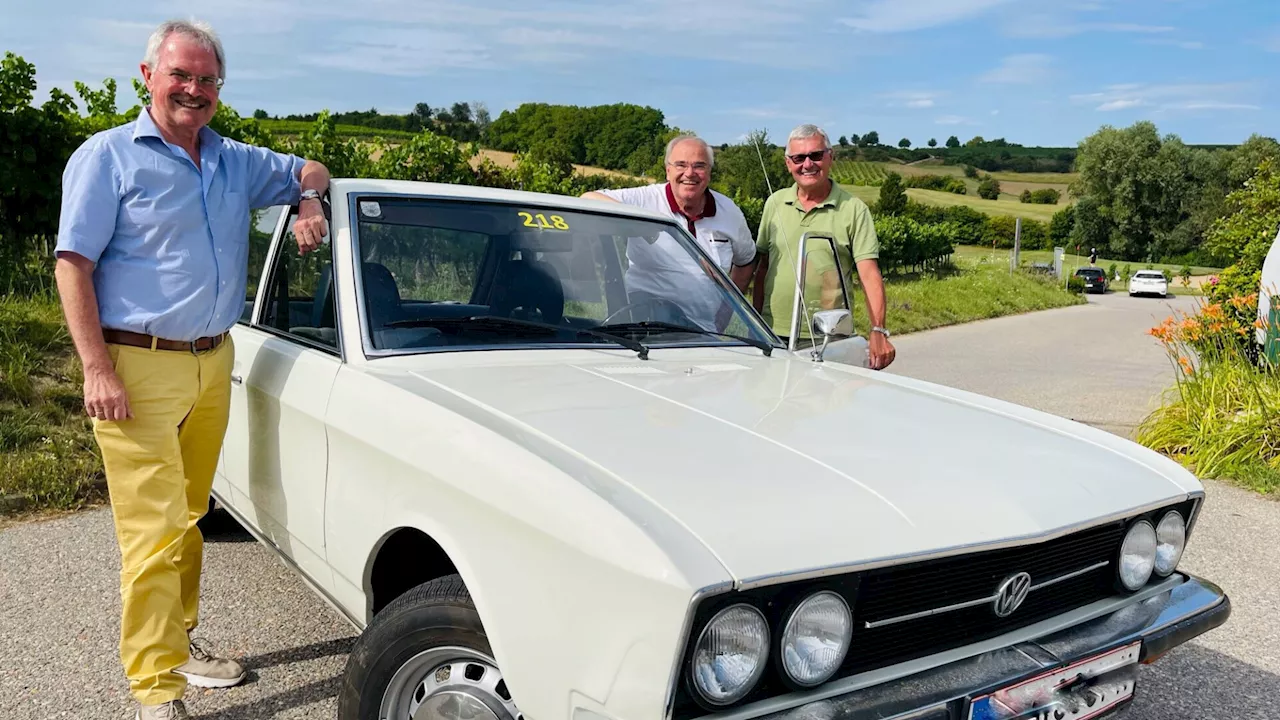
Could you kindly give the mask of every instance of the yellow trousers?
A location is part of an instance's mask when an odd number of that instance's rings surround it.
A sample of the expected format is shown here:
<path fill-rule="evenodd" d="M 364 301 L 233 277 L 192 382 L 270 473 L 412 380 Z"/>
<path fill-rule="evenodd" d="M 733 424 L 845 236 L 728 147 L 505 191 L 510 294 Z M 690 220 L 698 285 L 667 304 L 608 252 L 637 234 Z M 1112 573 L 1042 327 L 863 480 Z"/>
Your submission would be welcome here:
<path fill-rule="evenodd" d="M 142 705 L 156 705 L 183 697 L 187 679 L 174 671 L 189 660 L 188 633 L 197 626 L 203 538 L 195 523 L 207 512 L 210 491 L 228 421 L 233 345 L 229 338 L 216 349 L 199 354 L 108 344 L 111 357 L 125 388 L 133 417 L 120 421 L 94 421 L 94 433 L 103 457 L 121 560 L 122 613 L 119 650 L 132 693 Z"/>

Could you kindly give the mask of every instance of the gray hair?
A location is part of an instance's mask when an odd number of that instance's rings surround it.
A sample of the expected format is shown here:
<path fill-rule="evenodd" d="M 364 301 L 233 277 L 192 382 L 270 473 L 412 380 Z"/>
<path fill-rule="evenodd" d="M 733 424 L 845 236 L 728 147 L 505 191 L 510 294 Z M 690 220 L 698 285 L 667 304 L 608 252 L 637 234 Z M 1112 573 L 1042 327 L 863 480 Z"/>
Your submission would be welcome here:
<path fill-rule="evenodd" d="M 802 140 L 817 136 L 822 137 L 825 149 L 829 149 L 832 147 L 828 136 L 823 129 L 813 124 L 801 124 L 792 130 L 788 138 L 788 146 L 792 140 Z"/>
<path fill-rule="evenodd" d="M 682 133 L 671 139 L 666 146 L 664 154 L 664 164 L 668 163 L 673 149 L 680 143 L 686 141 L 695 141 L 702 145 L 708 161 L 709 167 L 714 167 L 714 153 L 710 145 L 704 140 L 692 133 Z"/>
<path fill-rule="evenodd" d="M 199 46 L 214 53 L 219 67 L 219 77 L 225 78 L 225 56 L 220 40 L 210 25 L 202 21 L 190 21 L 170 20 L 161 24 L 150 36 L 144 57 L 144 63 L 153 70 L 157 66 L 159 49 L 170 35 L 176 33 L 194 40 Z"/>

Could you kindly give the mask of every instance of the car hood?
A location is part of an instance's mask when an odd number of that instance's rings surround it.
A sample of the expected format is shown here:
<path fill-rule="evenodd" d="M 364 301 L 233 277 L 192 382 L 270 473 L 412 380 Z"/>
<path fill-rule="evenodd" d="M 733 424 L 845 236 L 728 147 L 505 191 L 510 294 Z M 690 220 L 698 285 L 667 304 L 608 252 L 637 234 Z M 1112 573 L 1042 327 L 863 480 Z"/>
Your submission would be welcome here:
<path fill-rule="evenodd" d="M 752 350 L 657 350 L 649 360 L 596 359 L 588 352 L 566 362 L 520 363 L 472 357 L 469 365 L 426 365 L 397 375 L 392 381 L 429 400 L 446 402 L 485 424 L 507 426 L 506 436 L 522 443 L 554 443 L 587 459 L 615 482 L 627 484 L 708 546 L 738 582 L 749 585 L 770 578 L 1043 536 L 1179 498 L 1200 489 L 1197 480 L 1174 462 L 1108 433 L 1025 408 L 915 380 L 833 363 L 819 364 L 778 351 L 769 359 Z"/>

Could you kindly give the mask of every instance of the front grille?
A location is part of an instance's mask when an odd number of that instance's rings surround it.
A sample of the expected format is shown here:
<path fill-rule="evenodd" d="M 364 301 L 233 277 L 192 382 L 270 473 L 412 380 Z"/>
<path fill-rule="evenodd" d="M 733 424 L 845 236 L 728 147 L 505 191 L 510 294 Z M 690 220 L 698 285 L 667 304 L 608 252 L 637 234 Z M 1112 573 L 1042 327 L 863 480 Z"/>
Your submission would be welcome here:
<path fill-rule="evenodd" d="M 842 671 L 855 672 L 901 662 L 987 639 L 1113 595 L 1114 559 L 1126 526 L 1116 522 L 1038 544 L 889 567 L 864 573 L 855 610 L 854 651 Z M 993 596 L 1002 580 L 1018 572 L 1027 572 L 1035 585 L 1102 562 L 1109 565 L 1030 593 L 1015 613 L 1002 619 L 986 604 L 871 628 L 866 624 Z"/>

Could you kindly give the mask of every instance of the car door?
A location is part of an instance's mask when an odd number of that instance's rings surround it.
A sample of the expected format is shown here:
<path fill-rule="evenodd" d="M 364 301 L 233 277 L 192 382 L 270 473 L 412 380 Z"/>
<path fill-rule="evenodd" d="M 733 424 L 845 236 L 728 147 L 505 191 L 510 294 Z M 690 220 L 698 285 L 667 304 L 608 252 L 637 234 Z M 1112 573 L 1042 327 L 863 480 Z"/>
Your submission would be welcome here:
<path fill-rule="evenodd" d="M 297 216 L 294 209 L 279 230 L 249 326 L 237 327 L 232 382 L 231 420 L 224 446 L 225 473 L 235 509 L 311 579 L 325 586 L 331 581 L 325 556 L 324 515 L 327 473 L 327 433 L 324 419 L 331 390 L 342 362 L 336 321 L 332 246 L 326 242 L 319 250 L 301 256 L 291 229 Z"/>

